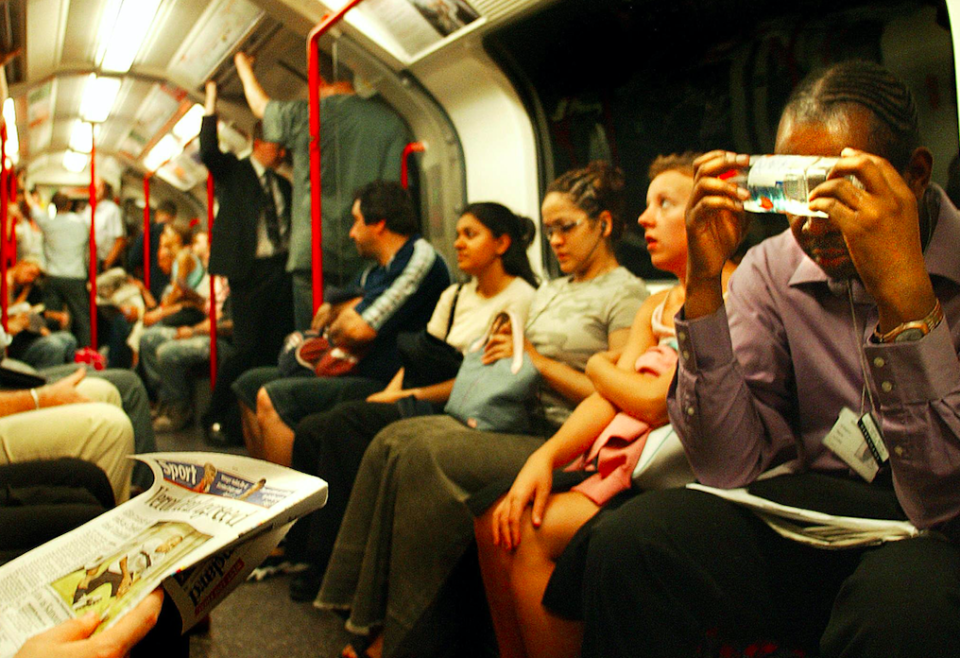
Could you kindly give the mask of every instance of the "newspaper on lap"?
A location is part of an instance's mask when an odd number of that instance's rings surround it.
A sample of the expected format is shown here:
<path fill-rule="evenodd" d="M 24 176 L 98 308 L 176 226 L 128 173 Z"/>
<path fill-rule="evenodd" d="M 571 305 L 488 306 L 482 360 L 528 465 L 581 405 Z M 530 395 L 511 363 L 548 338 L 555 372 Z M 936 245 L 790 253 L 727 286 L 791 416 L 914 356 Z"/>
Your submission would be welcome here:
<path fill-rule="evenodd" d="M 185 631 L 205 616 L 273 550 L 296 519 L 320 507 L 326 502 L 327 484 L 319 478 L 251 458 L 215 453 L 186 452 L 139 455 L 155 474 L 154 486 L 138 497 L 0 567 L 0 658 L 11 657 L 28 638 L 65 620 L 94 611 L 104 620 L 99 629 L 107 628 L 161 584 L 180 612 Z"/>

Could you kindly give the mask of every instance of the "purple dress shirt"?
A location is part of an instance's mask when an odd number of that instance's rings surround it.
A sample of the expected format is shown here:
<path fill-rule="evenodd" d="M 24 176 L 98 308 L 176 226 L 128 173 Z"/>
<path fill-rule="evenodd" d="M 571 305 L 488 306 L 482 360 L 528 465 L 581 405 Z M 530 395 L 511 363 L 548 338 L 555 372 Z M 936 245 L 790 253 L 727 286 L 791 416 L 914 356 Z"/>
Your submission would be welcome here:
<path fill-rule="evenodd" d="M 872 344 L 870 340 L 878 319 L 876 306 L 859 281 L 851 281 L 855 324 L 846 282 L 832 281 L 800 249 L 789 230 L 751 249 L 729 282 L 726 306 L 712 315 L 687 322 L 678 314 L 676 325 L 680 356 L 676 380 L 668 402 L 671 421 L 679 434 L 696 475 L 703 484 L 726 488 L 745 486 L 772 467 L 783 466 L 795 472 L 810 470 L 839 474 L 853 472 L 821 443 L 845 405 L 857 413 L 871 409 L 863 381 L 871 390 L 887 448 L 897 497 L 911 522 L 924 529 L 960 516 L 960 224 L 960 214 L 938 187 L 933 188 L 940 201 L 939 221 L 923 256 L 946 319 L 922 340 L 897 344 Z"/>

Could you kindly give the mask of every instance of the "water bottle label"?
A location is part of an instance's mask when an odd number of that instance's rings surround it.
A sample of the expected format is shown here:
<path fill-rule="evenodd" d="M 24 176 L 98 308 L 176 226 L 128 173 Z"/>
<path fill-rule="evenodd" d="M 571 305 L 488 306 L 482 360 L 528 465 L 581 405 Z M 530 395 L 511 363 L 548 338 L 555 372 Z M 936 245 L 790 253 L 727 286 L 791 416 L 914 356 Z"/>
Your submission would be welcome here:
<path fill-rule="evenodd" d="M 827 175 L 839 158 L 829 157 L 778 155 L 751 156 L 749 173 L 747 174 L 746 187 L 751 194 L 751 198 L 743 204 L 747 211 L 757 213 L 785 213 L 801 216 L 826 217 L 825 213 L 808 209 L 808 198 L 811 191 L 818 185 L 826 180 Z"/>

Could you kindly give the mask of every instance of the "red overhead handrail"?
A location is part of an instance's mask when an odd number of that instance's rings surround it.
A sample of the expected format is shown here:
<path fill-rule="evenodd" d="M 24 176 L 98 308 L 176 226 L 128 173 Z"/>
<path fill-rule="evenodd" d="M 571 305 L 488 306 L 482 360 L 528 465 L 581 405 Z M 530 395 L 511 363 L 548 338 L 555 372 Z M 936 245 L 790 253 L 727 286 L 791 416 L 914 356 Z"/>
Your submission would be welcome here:
<path fill-rule="evenodd" d="M 208 273 L 210 290 L 209 301 L 210 345 L 210 387 L 212 391 L 215 386 L 217 369 L 217 329 L 215 277 Z M 208 173 L 207 182 L 207 205 L 208 239 L 212 244 L 212 231 L 214 219 L 214 180 L 212 175 Z"/>
<path fill-rule="evenodd" d="M 18 244 L 16 230 L 16 224 L 11 224 L 8 236 L 7 251 L 7 257 L 8 267 L 15 265 L 18 259 Z M 17 190 L 18 182 L 16 172 L 11 166 L 7 178 L 9 185 L 7 196 L 8 211 L 10 204 L 16 204 L 18 199 Z"/>
<path fill-rule="evenodd" d="M 144 199 L 143 242 L 143 281 L 146 289 L 150 291 L 150 240 L 151 236 L 150 215 L 150 174 L 146 174 L 143 179 L 144 189 Z"/>
<path fill-rule="evenodd" d="M 0 321 L 6 333 L 8 326 L 8 308 L 9 296 L 7 276 L 8 266 L 8 190 L 7 181 L 8 171 L 6 165 L 6 153 L 7 127 L 5 121 L 0 127 L 0 232 L 3 232 L 0 236 Z"/>
<path fill-rule="evenodd" d="M 336 12 L 327 14 L 311 29 L 307 39 L 307 61 L 309 77 L 309 88 L 310 162 L 311 200 L 312 284 L 313 310 L 314 315 L 323 302 L 322 243 L 322 204 L 320 134 L 320 105 L 318 92 L 321 81 L 319 65 L 318 43 L 320 38 L 343 18 L 347 12 L 363 0 L 351 0 Z"/>
<path fill-rule="evenodd" d="M 426 149 L 426 145 L 422 142 L 411 142 L 406 145 L 402 153 L 401 170 L 401 184 L 404 189 L 408 189 L 409 184 L 408 175 L 408 160 L 410 155 L 415 152 L 424 152 Z"/>
<path fill-rule="evenodd" d="M 95 179 L 95 159 L 96 155 L 95 140 L 95 124 L 91 123 L 91 136 L 90 177 L 89 196 L 91 216 L 91 221 L 89 243 L 89 268 L 90 290 L 89 298 L 90 328 L 90 348 L 98 350 L 97 323 L 97 307 L 96 303 L 97 289 L 96 281 L 97 267 L 96 232 L 95 234 L 97 198 Z"/>

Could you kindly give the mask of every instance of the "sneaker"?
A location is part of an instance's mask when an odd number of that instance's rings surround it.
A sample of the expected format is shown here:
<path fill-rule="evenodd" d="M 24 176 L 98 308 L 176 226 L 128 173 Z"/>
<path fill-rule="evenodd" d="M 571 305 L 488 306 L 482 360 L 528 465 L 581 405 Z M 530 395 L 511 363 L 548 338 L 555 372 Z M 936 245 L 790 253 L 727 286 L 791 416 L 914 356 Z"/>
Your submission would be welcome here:
<path fill-rule="evenodd" d="M 153 422 L 153 428 L 156 433 L 166 433 L 175 432 L 183 429 L 192 423 L 193 419 L 193 415 L 192 410 L 188 407 L 181 407 L 177 405 L 168 405 L 161 416 L 160 414 Z"/>
<path fill-rule="evenodd" d="M 271 555 L 259 566 L 249 574 L 247 580 L 257 582 L 276 576 L 298 574 L 308 569 L 309 565 L 305 563 L 295 562 L 288 561 L 283 555 Z"/>

